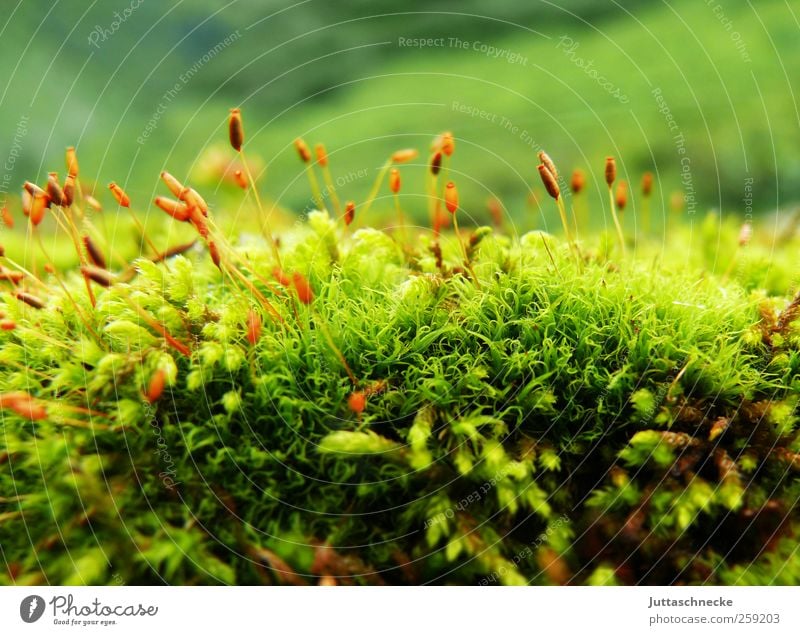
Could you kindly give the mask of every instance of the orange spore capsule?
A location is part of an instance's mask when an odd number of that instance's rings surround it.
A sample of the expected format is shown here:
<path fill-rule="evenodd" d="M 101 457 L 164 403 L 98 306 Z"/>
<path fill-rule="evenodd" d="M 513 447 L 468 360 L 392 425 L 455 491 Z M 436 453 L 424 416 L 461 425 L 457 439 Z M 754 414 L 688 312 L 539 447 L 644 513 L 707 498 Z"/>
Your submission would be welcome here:
<path fill-rule="evenodd" d="M 90 195 L 86 195 L 85 198 L 86 203 L 95 211 L 98 212 L 102 211 L 102 206 L 97 199 Z"/>
<path fill-rule="evenodd" d="M 399 150 L 392 154 L 391 158 L 391 162 L 400 164 L 405 163 L 411 161 L 417 157 L 419 153 L 416 149 L 410 148 Z"/>
<path fill-rule="evenodd" d="M 14 220 L 9 209 L 4 205 L 0 211 L 0 215 L 2 216 L 2 221 L 4 225 L 10 229 L 14 227 Z"/>
<path fill-rule="evenodd" d="M 166 185 L 173 195 L 181 199 L 185 189 L 186 189 L 172 174 L 166 171 L 162 171 L 160 176 L 162 180 Z"/>
<path fill-rule="evenodd" d="M 538 152 L 538 157 L 541 163 L 547 167 L 547 168 L 556 180 L 557 181 L 559 177 L 558 171 L 554 163 L 549 155 L 543 151 Z"/>
<path fill-rule="evenodd" d="M 66 177 L 63 189 L 64 205 L 68 207 L 71 206 L 74 200 L 76 188 L 76 177 L 70 174 Z"/>
<path fill-rule="evenodd" d="M 616 179 L 616 163 L 614 157 L 606 157 L 605 172 L 605 180 L 609 187 L 613 184 Z"/>
<path fill-rule="evenodd" d="M 615 201 L 617 206 L 620 211 L 624 210 L 627 204 L 628 197 L 627 186 L 626 181 L 622 180 L 617 185 Z"/>
<path fill-rule="evenodd" d="M 399 192 L 401 184 L 400 175 L 398 168 L 392 168 L 389 177 L 389 186 L 391 191 L 395 194 Z"/>
<path fill-rule="evenodd" d="M 326 149 L 323 143 L 318 143 L 315 147 L 315 152 L 317 159 L 318 164 L 323 167 L 326 167 L 328 164 L 328 159 Z"/>
<path fill-rule="evenodd" d="M 314 297 L 313 291 L 304 275 L 298 272 L 294 272 L 292 278 L 292 282 L 300 302 L 307 305 L 311 303 Z"/>
<path fill-rule="evenodd" d="M 86 234 L 81 238 L 89 258 L 95 266 L 105 269 L 107 268 L 106 260 L 102 252 L 94 242 L 90 235 Z"/>
<path fill-rule="evenodd" d="M 152 404 L 162 396 L 166 383 L 166 372 L 162 369 L 157 369 L 150 379 L 146 395 L 148 402 Z"/>
<path fill-rule="evenodd" d="M 44 406 L 36 403 L 32 400 L 20 401 L 10 404 L 10 408 L 20 416 L 31 421 L 39 421 L 45 419 L 47 416 L 47 412 Z"/>
<path fill-rule="evenodd" d="M 440 146 L 441 150 L 445 155 L 449 157 L 454 153 L 455 145 L 455 141 L 453 136 L 451 132 L 447 131 L 442 133 Z"/>
<path fill-rule="evenodd" d="M 430 170 L 433 176 L 437 176 L 441 170 L 442 160 L 442 151 L 436 151 L 433 155 L 431 159 L 430 166 Z"/>
<path fill-rule="evenodd" d="M 86 265 L 81 267 L 81 271 L 84 277 L 93 281 L 97 284 L 106 288 L 111 286 L 114 281 L 113 275 L 104 269 L 93 266 Z"/>
<path fill-rule="evenodd" d="M 236 170 L 234 173 L 234 179 L 236 183 L 239 187 L 246 190 L 248 186 L 248 182 L 246 177 L 241 170 Z"/>
<path fill-rule="evenodd" d="M 241 112 L 239 108 L 230 109 L 229 124 L 229 136 L 231 145 L 237 152 L 241 151 L 244 140 L 243 121 L 242 123 Z"/>
<path fill-rule="evenodd" d="M 366 403 L 366 397 L 363 391 L 355 391 L 348 396 L 348 406 L 351 411 L 357 415 L 362 414 L 365 409 Z"/>
<path fill-rule="evenodd" d="M 299 138 L 294 140 L 294 145 L 297 151 L 299 156 L 304 163 L 308 163 L 311 159 L 311 152 L 308 146 L 303 139 Z"/>
<path fill-rule="evenodd" d="M 32 421 L 42 420 L 47 417 L 46 409 L 41 404 L 37 404 L 29 394 L 25 392 L 8 392 L 10 393 L 0 394 L 0 408 L 9 409 L 13 411 L 19 415 Z"/>
<path fill-rule="evenodd" d="M 111 191 L 113 196 L 120 206 L 128 208 L 130 207 L 130 200 L 128 196 L 122 188 L 114 182 L 109 183 L 109 188 Z"/>
<path fill-rule="evenodd" d="M 642 192 L 645 197 L 649 197 L 652 193 L 653 181 L 653 173 L 648 171 L 643 174 L 642 181 Z"/>
<path fill-rule="evenodd" d="M 353 222 L 355 214 L 355 209 L 356 209 L 354 201 L 347 201 L 346 206 L 345 204 L 344 219 L 345 225 L 348 226 Z"/>
<path fill-rule="evenodd" d="M 585 174 L 580 170 L 577 169 L 573 171 L 571 179 L 570 184 L 571 191 L 575 194 L 579 193 L 584 189 L 585 185 Z"/>
<path fill-rule="evenodd" d="M 221 258 L 219 250 L 216 243 L 213 241 L 209 241 L 208 244 L 209 252 L 214 265 L 221 269 Z"/>
<path fill-rule="evenodd" d="M 543 183 L 549 195 L 554 199 L 558 199 L 560 196 L 560 189 L 554 176 L 544 164 L 539 164 L 538 169 Z"/>
<path fill-rule="evenodd" d="M 29 217 L 33 226 L 38 226 L 44 218 L 46 210 L 49 204 L 49 197 L 44 191 L 38 191 L 33 197 L 30 208 Z"/>
<path fill-rule="evenodd" d="M 292 282 L 291 278 L 284 272 L 278 267 L 274 267 L 272 271 L 273 277 L 283 286 L 287 287 L 291 286 Z"/>
<path fill-rule="evenodd" d="M 247 340 L 251 345 L 255 345 L 260 338 L 262 326 L 262 322 L 260 317 L 254 308 L 250 308 L 247 317 Z"/>
<path fill-rule="evenodd" d="M 58 181 L 57 173 L 53 172 L 48 174 L 47 191 L 48 195 L 50 198 L 51 202 L 58 206 L 62 206 L 66 205 L 66 198 L 62 189 Z"/>
<path fill-rule="evenodd" d="M 455 185 L 452 181 L 447 183 L 445 190 L 445 202 L 446 208 L 451 214 L 455 213 L 459 206 L 459 201 L 458 192 Z"/>
<path fill-rule="evenodd" d="M 0 266 L 0 280 L 3 280 L 11 282 L 16 285 L 23 280 L 24 276 L 23 272 L 10 270 L 4 267 Z"/>
<path fill-rule="evenodd" d="M 79 173 L 79 167 L 75 149 L 72 145 L 66 148 L 66 164 L 68 175 L 73 177 L 73 179 L 77 178 Z"/>
<path fill-rule="evenodd" d="M 183 200 L 190 208 L 195 207 L 201 211 L 204 216 L 208 216 L 209 209 L 207 203 L 199 193 L 192 188 L 187 188 L 182 194 L 181 200 Z"/>
<path fill-rule="evenodd" d="M 159 196 L 155 198 L 155 204 L 163 211 L 177 220 L 183 222 L 187 221 L 190 217 L 189 209 L 185 203 L 165 197 Z"/>

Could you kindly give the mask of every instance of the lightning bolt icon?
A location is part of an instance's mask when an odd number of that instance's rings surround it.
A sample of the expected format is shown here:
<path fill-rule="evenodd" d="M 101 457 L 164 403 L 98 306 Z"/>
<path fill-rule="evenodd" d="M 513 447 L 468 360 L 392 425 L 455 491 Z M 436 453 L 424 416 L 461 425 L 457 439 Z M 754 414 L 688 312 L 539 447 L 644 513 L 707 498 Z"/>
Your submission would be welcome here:
<path fill-rule="evenodd" d="M 29 618 L 32 616 L 36 609 L 38 605 L 38 601 L 36 597 L 32 598 L 29 607 Z"/>

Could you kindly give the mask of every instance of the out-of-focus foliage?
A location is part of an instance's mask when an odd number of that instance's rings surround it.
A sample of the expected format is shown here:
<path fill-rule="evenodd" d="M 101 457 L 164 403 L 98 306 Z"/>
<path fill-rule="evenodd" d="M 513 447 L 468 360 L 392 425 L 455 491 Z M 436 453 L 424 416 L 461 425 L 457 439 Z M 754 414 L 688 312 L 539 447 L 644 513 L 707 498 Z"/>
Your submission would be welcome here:
<path fill-rule="evenodd" d="M 335 3 L 238 2 L 223 6 L 206 1 L 171 4 L 143 2 L 104 40 L 91 34 L 110 29 L 128 4 L 60 2 L 57 10 L 18 9 L 8 16 L 3 36 L 6 63 L 0 68 L 2 145 L 12 148 L 19 123 L 27 116 L 20 155 L 8 176 L 12 193 L 26 179 L 41 179 L 49 168 L 41 158 L 75 143 L 87 158 L 86 175 L 103 183 L 112 174 L 142 200 L 150 197 L 159 170 L 166 165 L 198 166 L 210 141 L 218 137 L 227 107 L 242 106 L 254 141 L 250 154 L 261 153 L 270 175 L 281 174 L 297 160 L 290 143 L 297 134 L 328 143 L 335 175 L 352 181 L 363 201 L 371 180 L 358 175 L 376 170 L 390 151 L 405 145 L 424 146 L 431 134 L 451 127 L 460 143 L 463 192 L 479 204 L 468 212 L 478 217 L 483 199 L 496 194 L 524 225 L 532 217 L 521 213 L 535 173 L 534 152 L 544 147 L 564 166 L 600 169 L 605 154 L 625 154 L 619 168 L 636 194 L 642 170 L 653 169 L 665 202 L 673 190 L 727 212 L 745 199 L 745 179 L 754 178 L 754 210 L 772 210 L 798 198 L 800 175 L 796 69 L 800 64 L 795 39 L 796 22 L 787 4 L 776 0 L 756 3 L 648 2 L 598 3 L 584 0 L 558 4 L 509 2 L 442 4 L 410 2 Z M 308 206 L 302 180 L 272 192 L 291 209 Z M 591 195 L 601 200 L 603 183 L 590 180 Z M 419 39 L 439 42 L 431 45 L 407 44 Z"/>

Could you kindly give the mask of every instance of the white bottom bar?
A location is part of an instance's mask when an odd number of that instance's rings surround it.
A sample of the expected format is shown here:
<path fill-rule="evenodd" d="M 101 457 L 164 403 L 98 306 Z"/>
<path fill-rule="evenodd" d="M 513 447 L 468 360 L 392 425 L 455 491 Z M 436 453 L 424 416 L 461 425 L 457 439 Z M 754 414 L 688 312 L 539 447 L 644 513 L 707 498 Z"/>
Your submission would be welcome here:
<path fill-rule="evenodd" d="M 415 635 L 436 633 L 475 634 L 584 632 L 624 634 L 659 633 L 799 633 L 798 607 L 800 592 L 793 587 L 758 587 L 508 588 L 442 587 L 378 588 L 315 587 L 311 588 L 251 587 L 7 587 L 0 590 L 0 633 L 55 633 L 98 632 L 119 634 L 166 633 L 189 627 L 196 634 L 241 632 L 391 635 Z"/>

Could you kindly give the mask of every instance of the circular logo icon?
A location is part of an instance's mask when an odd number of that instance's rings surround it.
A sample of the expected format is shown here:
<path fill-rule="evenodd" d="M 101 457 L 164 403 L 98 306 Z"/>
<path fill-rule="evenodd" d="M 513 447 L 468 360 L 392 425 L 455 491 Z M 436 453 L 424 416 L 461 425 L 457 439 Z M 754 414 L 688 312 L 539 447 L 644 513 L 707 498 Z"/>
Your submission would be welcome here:
<path fill-rule="evenodd" d="M 41 618 L 45 609 L 45 603 L 43 597 L 36 595 L 29 595 L 23 599 L 20 605 L 20 615 L 22 620 L 27 623 L 31 623 L 35 622 Z"/>

